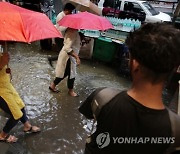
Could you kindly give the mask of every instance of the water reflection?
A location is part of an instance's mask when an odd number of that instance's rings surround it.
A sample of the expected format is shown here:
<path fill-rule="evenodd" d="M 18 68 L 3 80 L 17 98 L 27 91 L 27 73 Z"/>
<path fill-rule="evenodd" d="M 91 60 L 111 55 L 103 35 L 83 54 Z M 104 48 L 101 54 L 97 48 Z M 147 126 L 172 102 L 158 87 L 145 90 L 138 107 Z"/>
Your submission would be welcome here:
<path fill-rule="evenodd" d="M 77 98 L 69 97 L 67 93 L 66 81 L 64 81 L 59 85 L 60 93 L 56 94 L 50 92 L 48 88 L 49 84 L 54 78 L 54 70 L 49 65 L 47 61 L 47 56 L 54 53 L 41 51 L 38 42 L 35 42 L 30 45 L 26 44 L 10 44 L 9 47 L 11 58 L 10 66 L 12 69 L 13 80 L 12 81 L 15 87 L 26 104 L 27 113 L 33 124 L 39 125 L 42 129 L 41 133 L 34 135 L 27 135 L 22 132 L 22 125 L 19 125 L 13 130 L 20 139 L 17 144 L 21 145 L 21 149 L 25 149 L 24 153 L 48 153 L 79 154 L 83 153 L 86 138 L 92 128 L 93 121 L 87 119 L 78 112 L 78 108 L 82 102 L 95 88 L 102 87 L 113 87 L 121 90 L 126 89 L 129 85 L 129 81 L 118 76 L 115 70 L 102 64 L 94 63 L 87 61 L 82 61 L 82 63 L 78 69 L 78 74 L 75 83 L 75 89 L 81 96 Z M 14 144 L 15 148 L 16 144 Z"/>

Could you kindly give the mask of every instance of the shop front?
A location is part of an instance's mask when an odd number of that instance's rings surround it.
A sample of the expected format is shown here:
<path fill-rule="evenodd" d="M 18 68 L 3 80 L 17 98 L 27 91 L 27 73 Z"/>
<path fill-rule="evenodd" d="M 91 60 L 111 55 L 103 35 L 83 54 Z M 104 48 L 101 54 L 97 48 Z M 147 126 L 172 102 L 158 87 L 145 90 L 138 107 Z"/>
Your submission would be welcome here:
<path fill-rule="evenodd" d="M 113 29 L 109 29 L 105 31 L 99 31 L 85 30 L 83 31 L 85 36 L 89 38 L 91 40 L 90 43 L 81 48 L 80 55 L 81 58 L 90 59 L 103 62 L 110 64 L 115 64 L 116 67 L 117 65 L 118 72 L 124 75 L 128 75 L 129 73 L 128 66 L 127 61 L 128 63 L 128 50 L 125 44 L 125 41 L 129 34 L 131 32 L 137 29 L 141 26 L 141 22 L 139 20 L 131 19 L 123 19 L 112 17 L 106 17 L 112 24 L 114 28 Z"/>

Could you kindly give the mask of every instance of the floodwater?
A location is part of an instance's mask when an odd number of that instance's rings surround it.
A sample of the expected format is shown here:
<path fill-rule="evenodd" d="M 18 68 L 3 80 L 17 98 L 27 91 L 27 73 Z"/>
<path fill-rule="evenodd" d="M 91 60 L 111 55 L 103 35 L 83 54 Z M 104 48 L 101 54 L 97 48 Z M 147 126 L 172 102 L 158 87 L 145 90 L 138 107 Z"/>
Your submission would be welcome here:
<path fill-rule="evenodd" d="M 88 120 L 78 112 L 78 108 L 83 101 L 95 88 L 102 87 L 114 87 L 123 90 L 130 86 L 130 81 L 117 75 L 116 69 L 103 64 L 88 60 L 82 60 L 81 64 L 78 68 L 78 72 L 75 83 L 75 90 L 80 96 L 75 98 L 68 95 L 67 93 L 66 80 L 59 84 L 60 93 L 51 93 L 48 88 L 50 83 L 54 78 L 54 69 L 48 64 L 47 57 L 56 53 L 52 51 L 42 51 L 40 48 L 39 41 L 31 44 L 12 43 L 8 44 L 8 48 L 11 57 L 10 64 L 13 79 L 12 82 L 14 86 L 25 103 L 27 114 L 32 124 L 40 126 L 42 130 L 39 134 L 24 134 L 22 130 L 24 126 L 19 122 L 18 124 L 12 131 L 19 139 L 17 143 L 9 145 L 5 153 L 15 153 L 22 154 L 26 153 L 31 154 L 80 154 L 84 152 L 85 140 L 91 129 L 92 125 L 92 121 Z M 0 128 L 1 130 L 6 120 L 4 117 L 0 117 L 1 123 Z M 0 147 L 5 146 L 5 143 L 0 143 Z"/>

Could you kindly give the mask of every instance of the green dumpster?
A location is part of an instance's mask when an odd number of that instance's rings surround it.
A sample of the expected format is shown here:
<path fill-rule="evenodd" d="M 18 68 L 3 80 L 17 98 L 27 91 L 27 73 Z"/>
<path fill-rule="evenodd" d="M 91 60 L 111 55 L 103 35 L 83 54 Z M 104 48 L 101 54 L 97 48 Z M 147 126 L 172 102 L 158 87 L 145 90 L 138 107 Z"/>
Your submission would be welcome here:
<path fill-rule="evenodd" d="M 116 44 L 114 42 L 113 43 L 111 39 L 101 37 L 97 39 L 96 38 L 94 45 L 93 54 L 93 58 L 99 60 L 106 62 L 111 62 L 113 59 L 115 54 L 116 48 Z"/>

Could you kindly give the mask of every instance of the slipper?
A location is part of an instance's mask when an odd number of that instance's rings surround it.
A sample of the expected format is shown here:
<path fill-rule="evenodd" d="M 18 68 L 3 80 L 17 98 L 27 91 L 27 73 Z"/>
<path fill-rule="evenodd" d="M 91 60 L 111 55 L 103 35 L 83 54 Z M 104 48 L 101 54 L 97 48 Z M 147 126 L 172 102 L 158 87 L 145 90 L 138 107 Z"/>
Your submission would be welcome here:
<path fill-rule="evenodd" d="M 59 90 L 53 89 L 50 87 L 49 86 L 49 90 L 55 93 L 59 93 L 60 91 Z"/>
<path fill-rule="evenodd" d="M 0 138 L 0 142 L 13 143 L 17 142 L 18 138 L 14 137 L 16 136 L 10 135 L 8 135 L 4 138 Z"/>
<path fill-rule="evenodd" d="M 24 130 L 24 133 L 37 133 L 41 131 L 40 128 L 39 128 L 36 126 L 31 126 L 29 130 Z M 33 127 L 37 127 L 36 131 L 34 128 L 33 130 Z"/>

